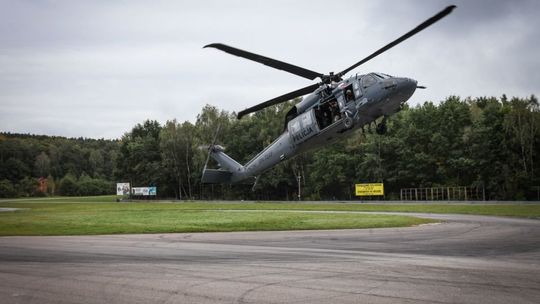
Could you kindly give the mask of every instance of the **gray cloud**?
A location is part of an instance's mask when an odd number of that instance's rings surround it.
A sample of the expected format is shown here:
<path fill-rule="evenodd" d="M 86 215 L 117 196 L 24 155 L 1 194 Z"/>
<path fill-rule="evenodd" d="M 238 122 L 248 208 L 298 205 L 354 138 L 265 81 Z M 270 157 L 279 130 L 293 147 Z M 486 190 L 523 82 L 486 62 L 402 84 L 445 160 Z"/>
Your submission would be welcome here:
<path fill-rule="evenodd" d="M 73 136 L 117 138 L 138 122 L 148 118 L 163 122 L 174 118 L 193 121 L 204 104 L 209 103 L 230 111 L 235 111 L 311 83 L 307 80 L 211 49 L 201 49 L 204 44 L 222 42 L 322 72 L 341 70 L 394 39 L 450 4 L 459 5 L 454 13 L 425 31 L 355 70 L 359 73 L 378 71 L 415 78 L 429 89 L 416 92 L 410 102 L 416 104 L 428 100 L 439 101 L 452 94 L 463 96 L 502 95 L 526 96 L 538 92 L 540 62 L 537 55 L 540 51 L 537 13 L 540 7 L 537 1 L 407 1 L 294 1 L 199 1 L 195 3 L 180 1 L 161 1 L 149 3 L 144 1 L 4 1 L 0 3 L 0 130 L 4 131 Z"/>

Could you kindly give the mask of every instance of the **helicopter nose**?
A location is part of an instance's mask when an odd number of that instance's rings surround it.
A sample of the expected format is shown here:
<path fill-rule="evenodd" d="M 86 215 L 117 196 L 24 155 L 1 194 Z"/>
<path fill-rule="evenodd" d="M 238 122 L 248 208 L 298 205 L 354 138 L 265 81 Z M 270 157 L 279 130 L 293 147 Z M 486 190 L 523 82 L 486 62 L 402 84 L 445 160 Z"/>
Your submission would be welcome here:
<path fill-rule="evenodd" d="M 398 81 L 398 94 L 401 95 L 404 100 L 402 101 L 405 101 L 410 98 L 415 91 L 417 87 L 417 81 L 413 79 L 407 78 L 400 78 Z"/>

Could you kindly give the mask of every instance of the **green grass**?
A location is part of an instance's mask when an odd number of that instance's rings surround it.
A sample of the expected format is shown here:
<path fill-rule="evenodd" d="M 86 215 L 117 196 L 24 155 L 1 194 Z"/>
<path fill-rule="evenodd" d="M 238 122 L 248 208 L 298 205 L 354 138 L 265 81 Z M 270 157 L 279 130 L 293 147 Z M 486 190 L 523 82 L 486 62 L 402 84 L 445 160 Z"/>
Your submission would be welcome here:
<path fill-rule="evenodd" d="M 175 209 L 180 208 L 186 210 L 299 210 L 322 211 L 355 211 L 378 212 L 406 212 L 439 213 L 468 214 L 523 217 L 528 218 L 540 218 L 540 204 L 454 204 L 450 203 L 432 204 L 394 204 L 390 203 L 376 204 L 348 203 L 313 203 L 265 202 L 248 203 L 246 202 L 209 202 L 194 201 L 190 202 L 182 202 L 174 204 L 162 204 L 170 207 L 163 206 L 162 208 L 170 208 Z M 11 199 L 0 200 L 0 207 L 18 207 L 25 206 L 29 204 L 48 203 L 112 203 L 116 201 L 116 196 L 97 196 L 95 197 L 61 197 L 45 198 Z"/>
<path fill-rule="evenodd" d="M 0 201 L 0 207 L 21 208 L 25 209 L 12 212 L 0 212 L 0 235 L 71 235 L 96 234 L 141 233 L 237 231 L 292 230 L 315 229 L 333 229 L 399 227 L 428 223 L 434 221 L 406 216 L 367 214 L 325 213 L 311 213 L 302 211 L 373 211 L 472 214 L 540 218 L 540 205 L 510 204 L 506 205 L 428 204 L 371 204 L 349 203 L 281 203 L 199 202 L 165 203 L 150 202 L 140 203 L 115 203 L 116 196 L 100 196 L 102 197 L 24 199 Z"/>
<path fill-rule="evenodd" d="M 248 209 L 265 210 L 314 210 L 353 211 L 378 212 L 408 212 L 431 213 L 464 214 L 507 216 L 531 218 L 540 218 L 540 204 L 450 204 L 446 203 L 440 204 L 394 204 L 390 203 L 376 204 L 346 203 L 316 203 L 312 204 L 284 203 L 263 203 L 241 204 L 236 203 L 214 204 L 209 205 L 207 204 L 195 203 L 188 208 L 207 209 L 237 209 L 244 210 Z"/>
<path fill-rule="evenodd" d="M 0 204 L 4 207 L 21 207 L 26 209 L 10 212 L 4 212 L 0 214 L 0 235 L 76 235 L 99 234 L 136 233 L 201 232 L 222 231 L 257 231 L 280 230 L 330 229 L 369 228 L 388 227 L 401 227 L 433 222 L 432 220 L 422 219 L 406 216 L 366 214 L 342 214 L 295 212 L 286 211 L 242 210 L 237 211 L 225 210 L 203 210 L 189 209 L 183 204 L 139 203 L 27 203 L 23 204 L 15 203 L 13 204 Z"/>

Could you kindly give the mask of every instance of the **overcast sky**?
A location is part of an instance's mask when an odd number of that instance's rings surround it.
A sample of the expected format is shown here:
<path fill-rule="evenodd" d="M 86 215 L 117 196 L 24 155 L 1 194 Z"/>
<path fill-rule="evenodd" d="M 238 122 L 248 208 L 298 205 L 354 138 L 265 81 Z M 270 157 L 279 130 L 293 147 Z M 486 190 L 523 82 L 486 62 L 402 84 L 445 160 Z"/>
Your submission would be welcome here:
<path fill-rule="evenodd" d="M 413 106 L 428 100 L 438 102 L 450 95 L 469 96 L 527 96 L 540 93 L 540 1 L 357 1 L 144 1 L 0 1 L 0 131 L 67 136 L 71 137 L 118 138 L 144 119 L 154 119 L 162 123 L 173 119 L 194 121 L 203 106 L 210 104 L 229 111 L 238 111 L 268 99 L 313 83 L 306 79 L 212 49 L 201 49 L 206 44 L 220 42 L 324 73 L 342 70 L 408 31 L 450 4 L 455 4 L 459 7 L 444 19 L 391 50 L 354 70 L 351 74 L 375 71 L 414 78 L 429 89 L 417 91 L 409 101 Z"/>

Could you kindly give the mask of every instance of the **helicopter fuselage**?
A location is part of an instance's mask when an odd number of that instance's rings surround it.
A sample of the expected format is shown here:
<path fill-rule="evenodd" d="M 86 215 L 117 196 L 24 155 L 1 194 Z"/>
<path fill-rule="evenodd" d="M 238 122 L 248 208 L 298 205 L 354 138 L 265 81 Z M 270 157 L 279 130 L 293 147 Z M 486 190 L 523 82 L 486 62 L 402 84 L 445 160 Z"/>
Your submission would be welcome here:
<path fill-rule="evenodd" d="M 277 139 L 243 166 L 229 169 L 235 169 L 230 176 L 230 183 L 236 183 L 256 177 L 276 164 L 306 151 L 322 147 L 336 140 L 347 137 L 354 130 L 370 124 L 379 118 L 388 116 L 399 111 L 402 106 L 412 95 L 416 89 L 417 81 L 407 78 L 393 77 L 388 75 L 377 73 L 353 76 L 340 82 L 322 86 L 313 93 L 307 96 L 290 110 L 287 116 L 285 130 Z"/>

